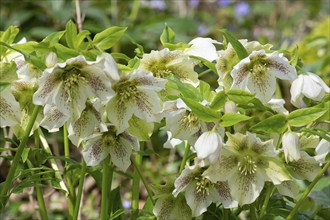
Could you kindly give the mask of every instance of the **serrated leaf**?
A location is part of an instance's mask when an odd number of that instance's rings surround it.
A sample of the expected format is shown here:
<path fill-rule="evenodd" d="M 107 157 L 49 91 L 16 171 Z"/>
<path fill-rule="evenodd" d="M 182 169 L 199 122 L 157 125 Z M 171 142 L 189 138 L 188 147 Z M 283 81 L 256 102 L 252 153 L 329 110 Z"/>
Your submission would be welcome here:
<path fill-rule="evenodd" d="M 160 40 L 163 46 L 165 47 L 165 44 L 168 43 L 173 44 L 175 39 L 175 33 L 165 22 L 165 27 L 160 37 Z"/>
<path fill-rule="evenodd" d="M 116 26 L 105 29 L 104 31 L 103 31 L 95 35 L 93 42 L 98 48 L 102 50 L 106 50 L 112 47 L 123 35 L 127 29 L 127 27 L 123 27 Z"/>
<path fill-rule="evenodd" d="M 271 133 L 282 133 L 286 130 L 287 124 L 287 120 L 286 116 L 282 115 L 283 114 L 279 114 L 270 117 L 262 121 L 251 127 L 251 130 L 258 131 L 263 131 Z"/>
<path fill-rule="evenodd" d="M 211 108 L 215 110 L 218 110 L 223 107 L 226 101 L 227 101 L 227 97 L 224 91 L 221 91 L 217 93 L 216 94 L 210 105 L 210 109 Z"/>
<path fill-rule="evenodd" d="M 192 111 L 195 115 L 196 115 L 202 120 L 206 122 L 214 122 L 219 121 L 221 117 L 220 113 L 206 106 L 204 106 L 198 102 L 193 99 L 182 97 L 182 98 L 185 103 Z"/>
<path fill-rule="evenodd" d="M 243 45 L 228 31 L 229 30 L 224 29 L 219 30 L 224 34 L 228 42 L 230 42 L 230 43 L 234 49 L 240 60 L 241 60 L 248 56 L 248 53 Z"/>
<path fill-rule="evenodd" d="M 327 110 L 325 110 L 322 108 L 305 108 L 303 109 L 299 109 L 294 111 L 290 113 L 288 117 L 289 121 L 289 125 L 292 126 L 297 127 L 304 126 L 314 121 L 323 115 Z"/>
<path fill-rule="evenodd" d="M 224 127 L 228 127 L 236 124 L 242 121 L 245 121 L 251 119 L 251 117 L 245 115 L 234 113 L 225 113 L 221 118 L 222 122 L 219 124 Z"/>
<path fill-rule="evenodd" d="M 65 36 L 66 42 L 69 48 L 77 49 L 77 30 L 76 26 L 71 19 L 66 25 Z"/>
<path fill-rule="evenodd" d="M 252 100 L 255 96 L 255 95 L 243 90 L 233 89 L 227 93 L 228 98 L 232 101 L 239 104 L 247 103 Z"/>

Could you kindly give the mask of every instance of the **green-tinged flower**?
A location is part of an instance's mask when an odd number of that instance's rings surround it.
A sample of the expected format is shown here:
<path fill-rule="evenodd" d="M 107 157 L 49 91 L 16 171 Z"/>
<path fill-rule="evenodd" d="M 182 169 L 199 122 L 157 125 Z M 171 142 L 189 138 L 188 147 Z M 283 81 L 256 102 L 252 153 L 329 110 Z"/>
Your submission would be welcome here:
<path fill-rule="evenodd" d="M 166 119 L 166 126 L 161 129 L 165 130 L 170 132 L 169 137 L 164 146 L 171 146 L 172 139 L 174 139 L 174 143 L 178 143 L 175 139 L 183 140 L 181 141 L 187 140 L 190 145 L 193 146 L 198 138 L 202 133 L 207 131 L 212 130 L 215 125 L 214 123 L 207 123 L 199 119 L 183 101 L 182 99 L 178 99 L 174 101 L 168 101 L 164 103 L 164 109 L 163 114 Z M 224 128 L 220 127 L 221 126 L 216 126 L 216 130 L 222 137 L 224 133 Z"/>
<path fill-rule="evenodd" d="M 91 166 L 95 166 L 97 165 L 110 154 L 112 163 L 122 171 L 126 171 L 130 164 L 131 164 L 130 160 L 130 156 L 133 148 L 138 151 L 139 149 L 139 143 L 137 139 L 126 132 L 116 135 L 115 127 L 111 126 L 112 127 L 108 127 L 108 132 L 98 133 L 86 139 L 85 146 L 82 152 L 82 154 L 85 160 L 87 165 Z"/>
<path fill-rule="evenodd" d="M 192 166 L 186 166 L 179 177 L 174 181 L 175 189 L 172 194 L 175 196 L 181 195 L 178 193 L 184 192 L 187 204 L 188 204 L 192 211 L 192 216 L 195 217 L 199 216 L 207 210 L 207 208 L 212 202 L 217 203 L 222 203 L 225 208 L 230 208 L 237 207 L 237 202 L 232 198 L 228 184 L 226 181 L 222 182 L 212 182 L 207 178 L 202 175 L 205 169 L 196 164 Z"/>
<path fill-rule="evenodd" d="M 299 187 L 297 183 L 293 180 L 289 181 L 284 181 L 280 184 L 275 186 L 280 194 L 291 197 L 292 198 L 297 199 L 297 196 L 299 192 Z"/>
<path fill-rule="evenodd" d="M 151 71 L 155 77 L 160 78 L 165 78 L 173 76 L 184 82 L 192 84 L 195 86 L 199 85 L 198 74 L 194 70 L 195 64 L 193 60 L 189 58 L 188 54 L 178 50 L 172 51 L 166 48 L 160 51 L 153 51 L 149 54 L 144 54 L 141 60 L 139 68 L 140 69 Z"/>
<path fill-rule="evenodd" d="M 210 166 L 202 175 L 214 182 L 223 181 L 228 181 L 231 194 L 234 199 L 238 201 L 239 205 L 250 204 L 258 197 L 263 188 L 265 181 L 271 181 L 276 185 L 291 179 L 287 171 L 279 158 L 276 158 L 277 154 L 272 140 L 270 140 L 263 142 L 252 133 L 247 132 L 246 136 L 239 133 L 234 134 L 226 133 L 228 137 L 228 140 L 222 149 L 220 157 L 218 161 Z"/>
<path fill-rule="evenodd" d="M 0 127 L 14 126 L 20 123 L 22 115 L 19 104 L 16 100 L 14 96 L 11 92 L 9 85 L 8 87 L 0 91 Z"/>
<path fill-rule="evenodd" d="M 328 154 L 329 154 L 330 150 L 330 142 L 324 139 L 322 139 L 317 146 L 315 150 L 316 152 L 315 160 L 321 163 L 325 163 L 325 159 Z"/>
<path fill-rule="evenodd" d="M 118 134 L 126 130 L 129 126 L 128 120 L 132 118 L 133 115 L 147 122 L 155 122 L 160 120 L 158 116 L 161 110 L 161 101 L 157 93 L 164 88 L 167 81 L 164 79 L 155 78 L 152 73 L 147 71 L 141 70 L 136 70 L 136 71 L 128 75 L 123 76 L 120 80 L 115 83 L 112 87 L 115 92 L 115 96 L 111 98 L 106 107 L 108 117 L 111 123 L 115 125 L 117 129 L 117 134 Z"/>
<path fill-rule="evenodd" d="M 154 207 L 153 210 L 154 215 L 160 220 L 182 220 L 191 219 L 192 217 L 191 209 L 190 208 L 187 204 L 185 198 L 183 194 L 180 194 L 176 197 L 173 196 L 172 192 L 174 189 L 173 181 L 167 181 L 165 185 L 161 185 L 159 186 L 153 185 L 151 186 L 153 191 L 155 195 L 155 199 L 157 199 Z"/>
<path fill-rule="evenodd" d="M 72 117 L 74 121 L 78 118 L 85 107 L 85 104 L 88 98 L 97 97 L 104 101 L 108 101 L 113 94 L 110 81 L 108 77 L 108 70 L 105 70 L 107 60 L 106 57 L 111 55 L 102 55 L 104 56 L 98 57 L 96 61 L 86 61 L 85 57 L 81 56 L 71 58 L 62 63 L 58 63 L 53 67 L 45 70 L 39 80 L 39 88 L 33 96 L 33 103 L 37 105 L 46 105 L 44 104 L 56 105 L 61 112 Z"/>
<path fill-rule="evenodd" d="M 246 90 L 252 93 L 256 93 L 256 97 L 264 102 L 268 102 L 274 94 L 276 87 L 276 77 L 281 79 L 288 80 L 293 80 L 298 77 L 295 68 L 289 64 L 288 60 L 281 54 L 274 52 L 270 54 L 266 53 L 263 49 L 258 51 L 254 51 L 247 57 L 242 60 L 236 65 L 234 67 L 230 74 L 233 79 L 233 83 L 232 87 L 241 89 Z"/>
<path fill-rule="evenodd" d="M 298 160 L 301 158 L 300 152 L 300 148 L 299 137 L 297 133 L 293 132 L 286 132 L 282 137 L 282 145 L 286 162 L 288 162 Z"/>

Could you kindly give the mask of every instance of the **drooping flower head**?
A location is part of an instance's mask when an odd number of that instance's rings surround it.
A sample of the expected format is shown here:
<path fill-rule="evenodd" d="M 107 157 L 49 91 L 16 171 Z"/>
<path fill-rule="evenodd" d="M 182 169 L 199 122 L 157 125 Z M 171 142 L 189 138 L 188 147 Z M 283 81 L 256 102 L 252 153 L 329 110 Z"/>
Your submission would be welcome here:
<path fill-rule="evenodd" d="M 330 89 L 321 78 L 317 75 L 309 72 L 310 73 L 304 74 L 300 74 L 297 79 L 293 81 L 291 87 L 290 91 L 291 95 L 291 103 L 298 108 L 301 107 L 303 97 L 306 96 L 306 97 L 316 101 L 319 101 L 324 97 L 325 93 L 330 93 Z"/>
<path fill-rule="evenodd" d="M 112 163 L 116 166 L 121 170 L 125 172 L 131 163 L 130 160 L 130 156 L 133 148 L 138 151 L 139 149 L 139 143 L 137 139 L 126 132 L 116 135 L 115 128 L 116 127 L 110 126 L 107 132 L 98 133 L 86 139 L 86 143 L 82 153 L 87 165 L 92 166 L 96 166 L 102 161 L 110 154 Z"/>
<path fill-rule="evenodd" d="M 19 104 L 16 100 L 14 96 L 11 92 L 9 85 L 8 87 L 0 91 L 0 127 L 14 126 L 20 123 L 22 115 Z"/>
<path fill-rule="evenodd" d="M 153 73 L 143 70 L 137 70 L 132 73 L 124 76 L 112 86 L 113 90 L 115 91 L 115 95 L 108 103 L 106 108 L 108 117 L 111 122 L 116 126 L 117 130 L 117 134 L 122 132 L 126 130 L 129 126 L 128 120 L 132 118 L 133 114 L 137 117 L 147 122 L 155 122 L 159 120 L 157 116 L 161 110 L 161 102 L 157 92 L 163 90 L 167 81 L 168 80 L 156 78 L 151 74 Z"/>
<path fill-rule="evenodd" d="M 39 80 L 39 88 L 33 96 L 33 100 L 34 104 L 39 105 L 51 104 L 56 105 L 61 112 L 71 117 L 75 120 L 78 118 L 85 107 L 85 104 L 88 98 L 97 97 L 104 101 L 108 101 L 113 94 L 110 81 L 105 70 L 105 62 L 107 61 L 104 56 L 98 57 L 96 61 L 88 61 L 81 55 L 77 57 L 71 58 L 62 63 L 58 63 L 53 67 L 45 70 Z"/>
<path fill-rule="evenodd" d="M 167 48 L 160 51 L 152 51 L 148 54 L 144 54 L 141 60 L 140 64 L 139 69 L 147 70 L 153 73 L 154 76 L 158 78 L 165 78 L 169 77 L 174 76 L 183 82 L 189 83 L 193 85 L 197 86 L 199 82 L 198 79 L 198 74 L 194 70 L 195 65 L 193 60 L 189 58 L 189 56 L 183 52 L 178 50 L 171 51 Z"/>
<path fill-rule="evenodd" d="M 261 192 L 263 188 L 265 181 L 271 181 L 275 184 L 279 184 L 283 181 L 290 180 L 290 177 L 288 173 L 285 169 L 280 159 L 276 157 L 277 154 L 271 140 L 263 142 L 252 133 L 248 133 L 245 135 L 238 133 L 234 134 L 226 133 L 228 137 L 228 142 L 223 146 L 219 160 L 215 163 L 210 165 L 210 167 L 202 174 L 213 182 L 224 181 L 228 181 L 228 183 L 232 197 L 241 205 L 253 203 Z"/>
<path fill-rule="evenodd" d="M 274 52 L 270 54 L 266 53 L 263 49 L 258 51 L 254 51 L 247 57 L 242 60 L 236 65 L 230 73 L 234 81 L 232 87 L 235 88 L 239 88 L 243 90 L 246 90 L 252 93 L 256 93 L 256 97 L 260 99 L 261 101 L 266 102 L 270 100 L 275 91 L 276 85 L 276 77 L 281 79 L 288 80 L 294 80 L 297 76 L 295 68 L 289 64 L 288 60 L 281 54 Z"/>

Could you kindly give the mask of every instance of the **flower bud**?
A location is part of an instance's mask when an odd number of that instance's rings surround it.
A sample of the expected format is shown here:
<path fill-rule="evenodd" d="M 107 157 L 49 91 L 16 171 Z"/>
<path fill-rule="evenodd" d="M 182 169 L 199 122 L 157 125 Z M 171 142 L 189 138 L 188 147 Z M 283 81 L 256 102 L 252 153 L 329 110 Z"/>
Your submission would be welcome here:
<path fill-rule="evenodd" d="M 50 68 L 54 66 L 57 62 L 57 57 L 56 53 L 52 52 L 50 52 L 46 55 L 45 59 L 45 63 L 48 68 Z"/>
<path fill-rule="evenodd" d="M 291 132 L 287 132 L 283 135 L 282 140 L 282 144 L 286 162 L 296 161 L 300 159 L 301 158 L 300 149 L 299 138 L 297 133 Z"/>
<path fill-rule="evenodd" d="M 224 106 L 224 112 L 227 113 L 237 113 L 236 104 L 232 101 L 227 101 Z"/>

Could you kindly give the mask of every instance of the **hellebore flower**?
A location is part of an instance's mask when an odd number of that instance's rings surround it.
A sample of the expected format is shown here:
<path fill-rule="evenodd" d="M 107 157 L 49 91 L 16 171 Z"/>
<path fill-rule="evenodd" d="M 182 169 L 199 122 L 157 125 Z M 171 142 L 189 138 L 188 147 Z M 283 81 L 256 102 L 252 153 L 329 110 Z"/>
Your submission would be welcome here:
<path fill-rule="evenodd" d="M 321 78 L 317 75 L 309 72 L 305 76 L 304 74 L 300 74 L 297 79 L 293 81 L 291 87 L 290 91 L 291 95 L 291 103 L 295 106 L 299 108 L 301 106 L 303 97 L 306 96 L 306 97 L 316 101 L 319 101 L 324 97 L 325 93 L 330 93 L 330 89 Z"/>
<path fill-rule="evenodd" d="M 194 150 L 195 149 L 197 154 L 197 158 L 201 161 L 206 164 L 213 163 L 219 158 L 221 149 L 222 147 L 222 139 L 220 135 L 217 132 L 213 131 L 207 131 L 202 134 L 197 140 L 194 146 Z"/>
<path fill-rule="evenodd" d="M 317 146 L 315 150 L 316 152 L 315 160 L 321 163 L 325 163 L 325 159 L 328 154 L 329 154 L 330 150 L 330 142 L 326 141 L 328 140 L 322 139 Z"/>
<path fill-rule="evenodd" d="M 147 70 L 153 73 L 154 76 L 158 78 L 166 78 L 172 76 L 174 76 L 180 80 L 184 82 L 189 83 L 195 86 L 199 85 L 198 74 L 194 70 L 195 65 L 193 60 L 189 58 L 189 56 L 183 52 L 178 50 L 171 51 L 167 48 L 160 51 L 153 51 L 149 54 L 144 54 L 140 62 L 139 69 Z"/>
<path fill-rule="evenodd" d="M 268 55 L 263 49 L 258 51 L 254 51 L 247 57 L 242 60 L 236 65 L 234 67 L 230 74 L 233 79 L 233 83 L 232 87 L 241 89 L 246 90 L 252 93 L 256 93 L 256 97 L 264 102 L 268 102 L 271 98 L 275 91 L 276 85 L 276 77 L 281 79 L 288 80 L 294 80 L 297 76 L 295 68 L 289 64 L 288 60 L 281 54 L 274 52 Z"/>
<path fill-rule="evenodd" d="M 213 183 L 207 178 L 201 175 L 205 169 L 201 168 L 198 164 L 191 166 L 186 166 L 179 177 L 174 181 L 175 189 L 172 194 L 176 197 L 178 196 L 180 192 L 184 192 L 187 203 L 192 211 L 192 216 L 195 217 L 199 216 L 206 211 L 208 206 L 213 202 L 218 203 L 222 203 L 225 208 L 230 208 L 237 207 L 237 202 L 233 200 L 230 191 L 229 187 L 227 182 L 219 182 Z"/>
<path fill-rule="evenodd" d="M 106 107 L 108 117 L 111 122 L 116 126 L 118 134 L 126 130 L 129 126 L 128 120 L 134 115 L 139 118 L 147 122 L 154 122 L 159 121 L 157 114 L 159 114 L 161 110 L 161 101 L 157 93 L 159 91 L 163 90 L 167 81 L 168 80 L 153 77 L 152 73 L 144 70 L 137 70 L 132 73 L 128 75 L 124 76 L 111 87 L 115 90 L 115 95 L 111 98 Z"/>
<path fill-rule="evenodd" d="M 104 101 L 108 101 L 113 94 L 113 90 L 111 88 L 111 84 L 107 76 L 107 73 L 104 69 L 104 62 L 106 62 L 105 56 L 98 57 L 96 61 L 87 61 L 82 55 L 69 59 L 62 63 L 57 63 L 53 68 L 47 68 L 39 79 L 39 88 L 35 93 L 33 97 L 33 103 L 37 105 L 43 105 L 47 104 L 56 105 L 59 110 L 63 113 L 70 116 L 74 120 L 78 119 L 85 106 L 87 99 L 93 97 L 97 97 Z"/>
<path fill-rule="evenodd" d="M 190 55 L 200 57 L 205 59 L 211 62 L 217 59 L 219 57 L 218 56 L 215 45 L 213 44 L 221 44 L 221 43 L 217 41 L 210 38 L 206 38 L 198 37 L 189 42 L 188 44 L 191 44 L 191 47 L 185 49 L 184 52 Z"/>
<path fill-rule="evenodd" d="M 283 134 L 282 140 L 282 144 L 285 158 L 286 162 L 295 161 L 300 159 L 301 157 L 300 152 L 300 148 L 299 137 L 297 133 L 293 132 L 285 132 L 287 133 Z"/>
<path fill-rule="evenodd" d="M 139 143 L 137 139 L 130 135 L 126 132 L 116 135 L 115 129 L 112 125 L 110 128 L 109 126 L 107 132 L 100 133 L 93 135 L 86 139 L 85 138 L 86 143 L 82 153 L 87 165 L 92 166 L 96 166 L 110 154 L 111 160 L 114 164 L 116 166 L 121 170 L 125 172 L 131 163 L 130 161 L 130 157 L 132 149 L 139 150 Z"/>
<path fill-rule="evenodd" d="M 20 110 L 20 106 L 18 102 L 16 100 L 14 96 L 10 91 L 10 87 L 8 85 L 8 87 L 0 91 L 0 127 L 14 126 L 15 125 L 19 124 L 21 121 L 22 114 Z"/>
<path fill-rule="evenodd" d="M 271 181 L 276 185 L 277 185 L 286 180 L 290 180 L 290 176 L 279 159 L 277 159 L 275 149 L 272 140 L 270 140 L 263 142 L 254 134 L 247 132 L 246 136 L 239 133 L 234 134 L 226 133 L 228 137 L 228 140 L 221 150 L 221 154 L 219 160 L 208 168 L 202 175 L 209 179 L 214 183 L 220 181 L 228 181 L 229 188 L 233 199 L 238 201 L 239 205 L 250 204 L 258 197 L 263 188 L 265 181 Z"/>

